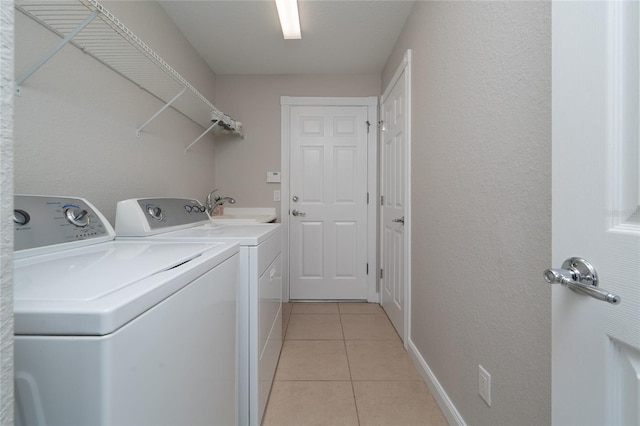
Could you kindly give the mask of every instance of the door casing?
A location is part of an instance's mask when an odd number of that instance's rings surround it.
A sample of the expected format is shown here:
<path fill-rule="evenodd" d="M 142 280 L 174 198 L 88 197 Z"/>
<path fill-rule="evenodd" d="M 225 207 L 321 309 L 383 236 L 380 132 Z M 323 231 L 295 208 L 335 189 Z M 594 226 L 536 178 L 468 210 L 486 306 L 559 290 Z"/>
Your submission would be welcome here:
<path fill-rule="evenodd" d="M 281 96 L 281 219 L 283 230 L 283 302 L 289 302 L 290 277 L 289 272 L 289 223 L 290 195 L 289 184 L 290 174 L 289 170 L 290 162 L 290 107 L 295 106 L 367 106 L 367 119 L 369 123 L 367 159 L 367 181 L 369 200 L 367 207 L 367 236 L 368 240 L 367 257 L 368 268 L 367 283 L 368 288 L 367 295 L 367 302 L 379 302 L 379 293 L 377 287 L 378 280 L 377 241 L 377 201 L 378 197 L 377 184 L 377 146 L 378 98 L 374 96 L 368 97 L 297 97 Z"/>

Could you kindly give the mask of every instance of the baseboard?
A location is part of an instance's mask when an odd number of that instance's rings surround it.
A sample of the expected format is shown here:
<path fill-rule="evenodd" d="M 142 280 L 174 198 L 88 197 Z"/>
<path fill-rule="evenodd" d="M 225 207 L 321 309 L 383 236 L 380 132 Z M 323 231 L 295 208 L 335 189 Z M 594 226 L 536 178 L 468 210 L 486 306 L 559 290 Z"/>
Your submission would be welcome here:
<path fill-rule="evenodd" d="M 411 357 L 419 372 L 421 374 L 448 422 L 451 425 L 466 426 L 465 422 L 453 403 L 446 393 L 444 389 L 418 350 L 410 339 L 408 339 L 407 346 L 407 350 L 410 357 Z"/>

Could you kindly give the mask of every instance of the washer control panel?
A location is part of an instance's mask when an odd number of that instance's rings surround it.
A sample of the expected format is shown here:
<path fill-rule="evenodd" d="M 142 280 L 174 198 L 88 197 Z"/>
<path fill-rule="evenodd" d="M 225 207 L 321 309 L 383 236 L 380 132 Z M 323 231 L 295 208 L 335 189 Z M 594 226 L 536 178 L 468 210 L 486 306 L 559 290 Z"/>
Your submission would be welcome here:
<path fill-rule="evenodd" d="M 101 239 L 113 239 L 113 228 L 96 209 L 88 202 L 82 198 L 25 195 L 15 195 L 13 220 L 14 224 L 14 250 L 17 251 L 74 242 Z"/>

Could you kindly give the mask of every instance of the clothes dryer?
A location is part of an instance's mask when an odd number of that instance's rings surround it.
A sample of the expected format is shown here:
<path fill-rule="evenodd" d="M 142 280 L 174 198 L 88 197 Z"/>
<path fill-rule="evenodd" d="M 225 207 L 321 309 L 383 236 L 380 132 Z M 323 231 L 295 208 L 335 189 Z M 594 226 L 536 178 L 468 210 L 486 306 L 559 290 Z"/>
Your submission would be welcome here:
<path fill-rule="evenodd" d="M 205 424 L 230 425 L 237 423 L 236 394 L 236 295 L 239 247 L 232 243 L 129 241 L 114 241 L 115 231 L 100 212 L 87 201 L 81 198 L 15 195 L 15 231 L 14 294 L 15 326 L 15 393 L 16 424 L 21 425 L 183 425 Z"/>
<path fill-rule="evenodd" d="M 154 241 L 210 242 L 231 242 L 240 244 L 240 278 L 238 290 L 239 381 L 238 408 L 239 424 L 260 426 L 282 346 L 282 255 L 281 224 L 213 225 L 204 208 L 197 200 L 168 198 L 126 199 L 118 203 L 115 224 L 117 238 L 138 239 L 143 238 Z"/>

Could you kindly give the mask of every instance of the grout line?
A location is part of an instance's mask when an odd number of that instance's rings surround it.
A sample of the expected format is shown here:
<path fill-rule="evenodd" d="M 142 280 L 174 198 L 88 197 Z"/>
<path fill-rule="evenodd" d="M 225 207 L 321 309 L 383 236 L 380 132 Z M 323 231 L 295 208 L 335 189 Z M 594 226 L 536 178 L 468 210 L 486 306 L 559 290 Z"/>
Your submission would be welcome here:
<path fill-rule="evenodd" d="M 289 329 L 292 312 L 290 310 L 289 313 L 287 317 L 286 326 L 283 331 L 283 337 L 282 335 L 283 344 L 284 346 L 284 341 L 287 340 L 286 337 L 287 333 Z"/>
<path fill-rule="evenodd" d="M 351 371 L 351 365 L 349 355 L 346 344 L 346 339 L 344 333 L 344 329 L 342 321 L 342 315 L 341 312 L 339 316 L 340 318 L 340 323 L 342 331 L 343 337 L 343 342 L 345 353 L 347 360 L 347 364 L 349 375 L 349 379 L 351 387 L 354 406 L 356 414 L 357 423 L 360 425 L 359 413 L 358 408 L 358 404 L 356 398 L 354 384 Z"/>

